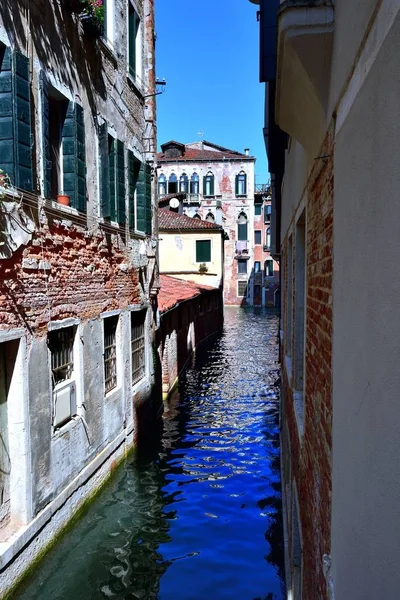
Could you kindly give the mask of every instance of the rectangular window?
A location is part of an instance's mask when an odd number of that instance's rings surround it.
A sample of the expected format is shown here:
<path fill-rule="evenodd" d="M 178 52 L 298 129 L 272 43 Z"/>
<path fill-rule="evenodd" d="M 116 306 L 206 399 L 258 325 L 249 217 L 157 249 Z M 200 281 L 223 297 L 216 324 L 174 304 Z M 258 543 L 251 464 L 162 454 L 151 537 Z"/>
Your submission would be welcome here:
<path fill-rule="evenodd" d="M 259 273 L 261 268 L 261 262 L 259 261 L 255 261 L 254 266 L 254 271 L 255 273 Z"/>
<path fill-rule="evenodd" d="M 238 294 L 236 294 L 240 297 L 244 297 L 247 296 L 247 281 L 238 281 Z"/>
<path fill-rule="evenodd" d="M 202 263 L 211 262 L 211 240 L 196 240 L 196 263 Z"/>
<path fill-rule="evenodd" d="M 255 245 L 261 245 L 262 241 L 262 234 L 261 230 L 255 230 L 254 233 L 254 240 Z"/>
<path fill-rule="evenodd" d="M 247 273 L 247 260 L 240 260 L 240 259 L 236 262 L 238 262 L 238 273 L 241 274 Z"/>
<path fill-rule="evenodd" d="M 104 319 L 104 364 L 105 386 L 105 392 L 107 393 L 117 387 L 117 372 L 116 349 L 116 334 L 118 321 L 118 317 L 115 316 Z"/>
<path fill-rule="evenodd" d="M 266 223 L 266 224 L 271 222 L 271 205 L 269 204 L 264 206 L 264 223 Z"/>
<path fill-rule="evenodd" d="M 55 199 L 59 193 L 64 192 L 63 177 L 63 159 L 62 142 L 64 125 L 68 108 L 69 101 L 60 95 L 53 97 L 50 90 L 49 93 L 48 102 L 50 150 L 51 174 L 51 196 Z"/>
<path fill-rule="evenodd" d="M 273 277 L 274 275 L 273 259 L 267 259 L 265 262 L 265 276 L 268 277 Z"/>
<path fill-rule="evenodd" d="M 129 74 L 136 80 L 137 77 L 141 78 L 141 26 L 139 17 L 131 3 L 132 2 L 128 2 L 128 62 Z"/>
<path fill-rule="evenodd" d="M 103 0 L 104 10 L 103 35 L 111 46 L 113 46 L 114 40 L 114 0 Z"/>
<path fill-rule="evenodd" d="M 48 333 L 48 345 L 51 357 L 51 369 L 53 393 L 53 423 L 54 427 L 58 427 L 64 424 L 77 413 L 75 384 L 74 380 L 74 344 L 76 331 L 76 327 L 67 327 L 59 330 L 52 331 Z"/>
<path fill-rule="evenodd" d="M 254 206 L 255 212 L 255 216 L 261 216 L 262 212 L 262 204 L 255 204 Z"/>
<path fill-rule="evenodd" d="M 131 362 L 132 384 L 134 384 L 141 380 L 145 375 L 145 323 L 146 311 L 133 311 L 131 314 Z"/>

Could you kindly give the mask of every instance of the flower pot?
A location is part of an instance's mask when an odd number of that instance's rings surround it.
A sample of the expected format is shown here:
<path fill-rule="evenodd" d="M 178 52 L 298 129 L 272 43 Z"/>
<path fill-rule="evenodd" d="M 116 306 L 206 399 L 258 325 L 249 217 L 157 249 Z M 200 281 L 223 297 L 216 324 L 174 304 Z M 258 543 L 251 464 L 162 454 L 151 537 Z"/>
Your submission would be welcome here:
<path fill-rule="evenodd" d="M 57 196 L 57 203 L 65 206 L 69 206 L 70 204 L 70 195 L 60 194 L 58 195 Z"/>
<path fill-rule="evenodd" d="M 103 24 L 101 24 L 91 15 L 83 14 L 79 16 L 82 24 L 85 36 L 91 39 L 95 39 L 101 37 L 103 34 Z"/>

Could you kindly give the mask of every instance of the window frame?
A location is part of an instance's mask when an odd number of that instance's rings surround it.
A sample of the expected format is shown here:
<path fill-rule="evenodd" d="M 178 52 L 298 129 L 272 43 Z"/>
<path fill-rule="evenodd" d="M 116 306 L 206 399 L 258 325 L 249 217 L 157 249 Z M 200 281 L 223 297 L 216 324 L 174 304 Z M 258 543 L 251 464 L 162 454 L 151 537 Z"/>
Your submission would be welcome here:
<path fill-rule="evenodd" d="M 204 183 L 203 196 L 206 197 L 213 197 L 215 194 L 215 178 L 214 173 L 210 170 L 209 170 L 204 177 Z"/>
<path fill-rule="evenodd" d="M 245 280 L 238 280 L 237 283 L 237 297 L 247 298 L 248 296 L 248 281 L 247 279 Z M 243 294 L 240 293 L 240 287 L 244 286 L 242 285 L 245 284 L 245 289 Z"/>
<path fill-rule="evenodd" d="M 245 171 L 241 170 L 236 176 L 235 187 L 236 187 L 235 191 L 235 195 L 238 197 L 246 197 L 247 195 L 247 175 Z M 240 191 L 241 184 L 243 185 L 243 189 L 241 190 Z"/>
<path fill-rule="evenodd" d="M 263 204 L 261 203 L 255 203 L 254 206 L 254 213 L 255 217 L 263 216 L 262 215 L 262 210 Z"/>
<path fill-rule="evenodd" d="M 142 55 L 142 40 L 143 32 L 142 20 L 135 4 L 132 0 L 127 0 L 127 75 L 135 84 L 141 87 L 142 81 L 143 58 Z M 131 48 L 130 44 L 131 32 L 131 15 L 133 12 L 133 20 L 135 24 L 135 31 L 134 58 L 134 65 L 131 64 Z"/>
<path fill-rule="evenodd" d="M 147 307 L 142 307 L 130 311 L 130 367 L 131 385 L 132 387 L 136 385 L 146 378 L 147 372 L 146 345 L 146 331 L 147 315 L 148 311 Z M 142 354 L 139 359 L 139 363 L 134 369 L 134 355 L 140 354 L 140 351 Z M 133 329 L 135 326 L 139 331 L 140 335 L 133 337 Z M 134 324 L 133 321 L 135 317 L 142 322 Z M 134 373 L 139 373 L 139 376 L 135 377 Z M 138 344 L 138 346 L 134 348 L 134 344 Z"/>
<path fill-rule="evenodd" d="M 254 230 L 254 244 L 257 245 L 262 245 L 262 230 Z M 257 239 L 259 236 L 259 241 L 257 241 Z"/>
<path fill-rule="evenodd" d="M 212 241 L 211 237 L 206 239 L 199 239 L 195 240 L 195 264 L 203 264 L 201 263 L 210 264 L 212 261 Z M 203 244 L 208 242 L 209 246 L 209 255 L 210 259 L 208 260 L 198 260 L 198 244 L 199 242 Z"/>
<path fill-rule="evenodd" d="M 247 261 L 248 263 L 247 259 L 238 259 L 237 262 L 237 273 L 240 275 L 247 274 L 248 272 Z M 244 265 L 244 270 L 242 270 L 241 271 L 240 266 L 243 267 Z"/>
<path fill-rule="evenodd" d="M 119 385 L 118 362 L 118 339 L 119 313 L 114 315 L 104 316 L 103 321 L 103 361 L 104 387 L 105 395 L 108 395 L 118 389 Z M 109 324 L 113 326 L 114 332 L 113 330 L 114 339 L 112 344 L 106 347 L 106 328 Z M 106 363 L 109 361 L 114 368 L 114 373 L 109 377 L 107 377 L 107 372 Z M 110 357 L 106 358 L 106 349 L 114 349 L 114 352 L 111 351 Z M 114 379 L 114 384 L 110 387 L 107 386 L 107 380 L 111 380 Z"/>

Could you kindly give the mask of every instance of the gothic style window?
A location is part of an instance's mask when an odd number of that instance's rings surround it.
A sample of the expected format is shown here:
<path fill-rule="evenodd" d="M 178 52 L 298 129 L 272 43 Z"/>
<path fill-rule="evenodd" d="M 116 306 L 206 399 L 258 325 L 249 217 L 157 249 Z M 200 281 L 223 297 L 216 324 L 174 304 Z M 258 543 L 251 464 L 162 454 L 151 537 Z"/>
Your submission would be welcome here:
<path fill-rule="evenodd" d="M 246 172 L 242 171 L 236 176 L 235 187 L 235 191 L 237 196 L 245 196 L 247 193 L 247 177 Z"/>
<path fill-rule="evenodd" d="M 199 177 L 197 173 L 193 173 L 191 177 L 190 184 L 190 193 L 193 194 L 199 194 Z"/>
<path fill-rule="evenodd" d="M 238 241 L 247 241 L 248 237 L 248 223 L 247 216 L 242 212 L 239 216 L 237 221 L 238 227 L 237 237 Z"/>
<path fill-rule="evenodd" d="M 178 192 L 178 183 L 177 176 L 173 173 L 171 173 L 171 174 L 168 181 L 168 193 L 170 194 L 172 193 L 173 194 Z"/>
<path fill-rule="evenodd" d="M 188 178 L 186 174 L 182 174 L 179 181 L 179 191 L 185 193 L 189 192 L 188 191 Z"/>
<path fill-rule="evenodd" d="M 213 172 L 209 171 L 204 178 L 203 187 L 203 195 L 206 196 L 213 196 L 214 194 L 214 177 Z"/>
<path fill-rule="evenodd" d="M 215 223 L 215 218 L 213 214 L 214 213 L 209 212 L 206 216 L 205 220 L 212 223 Z"/>
<path fill-rule="evenodd" d="M 158 179 L 158 195 L 161 196 L 166 195 L 167 189 L 167 184 L 165 175 L 161 174 Z"/>

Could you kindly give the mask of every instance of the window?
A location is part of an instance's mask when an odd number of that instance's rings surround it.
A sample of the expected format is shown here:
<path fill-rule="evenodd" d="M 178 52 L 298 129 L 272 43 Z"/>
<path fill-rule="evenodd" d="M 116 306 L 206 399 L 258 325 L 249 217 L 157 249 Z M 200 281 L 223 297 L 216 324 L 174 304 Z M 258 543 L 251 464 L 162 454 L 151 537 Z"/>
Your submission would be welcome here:
<path fill-rule="evenodd" d="M 172 173 L 169 178 L 168 183 L 168 193 L 170 194 L 174 194 L 178 192 L 178 183 L 177 176 L 173 173 Z"/>
<path fill-rule="evenodd" d="M 243 274 L 247 273 L 247 260 L 244 260 L 240 259 L 236 262 L 238 262 L 238 272 L 239 274 Z"/>
<path fill-rule="evenodd" d="M 58 427 L 64 424 L 72 418 L 77 412 L 74 376 L 74 346 L 76 327 L 67 327 L 61 329 L 55 330 L 48 333 L 48 343 L 51 359 L 51 373 L 53 393 L 53 423 L 54 427 Z"/>
<path fill-rule="evenodd" d="M 271 234 L 270 229 L 269 227 L 266 231 L 266 245 L 267 249 L 269 249 L 271 245 Z"/>
<path fill-rule="evenodd" d="M 0 113 L 1 117 L 0 138 L 0 166 L 9 176 L 12 184 L 29 191 L 33 189 L 32 157 L 31 146 L 30 68 L 29 59 L 18 52 L 12 52 L 10 48 L 0 44 Z"/>
<path fill-rule="evenodd" d="M 212 212 L 209 212 L 206 216 L 205 220 L 208 222 L 215 223 L 215 218 Z"/>
<path fill-rule="evenodd" d="M 213 172 L 209 171 L 204 178 L 203 185 L 203 192 L 204 196 L 213 196 L 214 194 L 214 177 Z"/>
<path fill-rule="evenodd" d="M 238 281 L 238 297 L 243 297 L 247 296 L 247 281 Z"/>
<path fill-rule="evenodd" d="M 110 212 L 109 216 L 111 221 L 116 221 L 121 224 L 124 224 L 126 219 L 125 192 L 125 171 L 124 144 L 120 141 L 108 135 L 108 157 L 109 179 L 109 194 Z"/>
<path fill-rule="evenodd" d="M 196 240 L 196 263 L 204 263 L 211 262 L 211 240 Z"/>
<path fill-rule="evenodd" d="M 180 177 L 179 184 L 179 191 L 185 193 L 189 192 L 188 191 L 188 178 L 186 174 L 182 174 Z"/>
<path fill-rule="evenodd" d="M 199 213 L 195 213 L 192 218 L 196 219 L 201 220 L 201 217 Z"/>
<path fill-rule="evenodd" d="M 167 186 L 166 179 L 165 175 L 161 174 L 158 179 L 158 194 L 160 197 L 167 194 Z"/>
<path fill-rule="evenodd" d="M 255 212 L 255 216 L 261 216 L 262 212 L 262 204 L 255 204 L 254 206 Z"/>
<path fill-rule="evenodd" d="M 136 80 L 137 78 L 141 79 L 141 75 L 142 63 L 141 59 L 142 55 L 141 40 L 141 24 L 140 19 L 130 1 L 128 3 L 128 68 L 130 76 Z M 109 1 L 107 0 L 107 5 Z"/>
<path fill-rule="evenodd" d="M 244 171 L 242 171 L 236 176 L 235 183 L 235 191 L 237 196 L 245 196 L 247 193 L 247 177 Z"/>
<path fill-rule="evenodd" d="M 133 311 L 131 314 L 131 362 L 132 384 L 134 384 L 141 380 L 145 375 L 145 334 L 144 327 L 145 323 L 146 311 Z"/>
<path fill-rule="evenodd" d="M 256 244 L 254 245 L 261 245 L 262 241 L 261 232 L 261 230 L 255 230 L 254 233 L 255 239 L 254 243 Z"/>
<path fill-rule="evenodd" d="M 191 177 L 190 184 L 190 193 L 193 194 L 199 194 L 199 177 L 197 173 L 193 173 Z"/>
<path fill-rule="evenodd" d="M 261 269 L 261 262 L 259 261 L 255 261 L 254 264 L 254 271 L 255 273 L 259 273 Z"/>
<path fill-rule="evenodd" d="M 271 205 L 269 204 L 264 206 L 264 223 L 266 224 L 271 222 Z"/>
<path fill-rule="evenodd" d="M 248 222 L 246 214 L 242 212 L 239 216 L 237 221 L 238 225 L 238 238 L 237 236 L 238 241 L 247 241 L 248 235 Z"/>
<path fill-rule="evenodd" d="M 83 108 L 79 105 L 69 100 L 56 89 L 48 83 L 46 74 L 42 71 L 40 75 L 42 145 L 43 165 L 43 192 L 45 196 L 55 198 L 60 192 L 69 196 L 71 206 L 82 212 L 86 212 L 86 172 L 85 139 Z"/>
<path fill-rule="evenodd" d="M 104 319 L 104 364 L 105 388 L 106 393 L 117 387 L 117 372 L 116 349 L 116 334 L 118 321 L 118 317 L 117 316 Z"/>
<path fill-rule="evenodd" d="M 265 262 L 265 277 L 273 277 L 274 275 L 273 259 L 267 259 Z"/>

